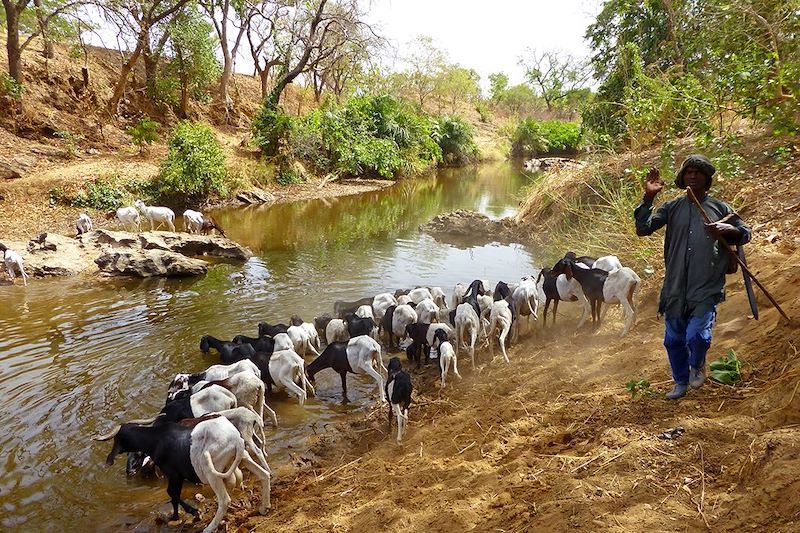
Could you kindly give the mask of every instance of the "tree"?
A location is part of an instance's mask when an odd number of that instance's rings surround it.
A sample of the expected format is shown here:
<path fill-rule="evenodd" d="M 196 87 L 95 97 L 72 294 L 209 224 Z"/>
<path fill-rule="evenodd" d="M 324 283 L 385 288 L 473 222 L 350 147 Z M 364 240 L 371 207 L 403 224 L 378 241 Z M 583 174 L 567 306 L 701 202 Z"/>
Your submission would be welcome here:
<path fill-rule="evenodd" d="M 480 89 L 479 85 L 480 77 L 474 70 L 461 67 L 457 65 L 446 65 L 436 81 L 437 92 L 441 99 L 449 103 L 451 113 L 455 113 L 458 102 L 474 102 L 480 95 Z"/>
<path fill-rule="evenodd" d="M 520 64 L 526 68 L 526 76 L 530 84 L 538 90 L 538 94 L 545 100 L 548 110 L 551 111 L 557 102 L 565 98 L 573 91 L 583 88 L 589 80 L 589 71 L 586 63 L 569 55 L 562 57 L 559 53 L 552 51 L 538 53 L 534 50 L 527 50 L 527 57 L 520 60 Z"/>
<path fill-rule="evenodd" d="M 418 102 L 420 108 L 424 107 L 425 101 L 437 90 L 437 80 L 446 65 L 446 55 L 436 47 L 432 38 L 427 36 L 418 36 L 409 44 L 410 54 L 404 59 L 409 66 L 406 72 L 408 84 Z"/>
<path fill-rule="evenodd" d="M 109 0 L 102 5 L 107 20 L 117 26 L 121 35 L 136 38 L 133 50 L 123 64 L 111 98 L 108 103 L 108 111 L 114 115 L 118 110 L 118 106 L 127 85 L 129 75 L 151 38 L 151 30 L 159 23 L 167 23 L 184 7 L 188 0 Z"/>
<path fill-rule="evenodd" d="M 178 78 L 180 85 L 180 100 L 179 115 L 182 119 L 187 117 L 187 112 L 189 96 L 200 99 L 205 95 L 206 87 L 216 79 L 222 71 L 220 64 L 214 53 L 214 43 L 211 36 L 213 28 L 203 17 L 196 5 L 190 4 L 187 9 L 178 15 L 171 24 L 170 33 L 171 59 L 166 68 L 167 73 Z"/>
<path fill-rule="evenodd" d="M 21 57 L 23 52 L 33 39 L 44 33 L 47 39 L 47 30 L 50 23 L 72 12 L 79 6 L 85 3 L 85 0 L 66 1 L 62 0 L 35 0 L 35 10 L 28 9 L 32 0 L 2 0 L 2 9 L 5 20 L 7 39 L 6 47 L 8 60 L 9 74 L 17 83 L 22 83 L 22 66 Z M 28 34 L 25 40 L 21 41 L 20 33 Z M 44 50 L 47 55 L 47 43 Z"/>
<path fill-rule="evenodd" d="M 220 96 L 226 110 L 226 114 L 232 110 L 233 102 L 229 94 L 228 87 L 233 74 L 234 64 L 242 38 L 246 32 L 248 23 L 257 5 L 252 4 L 245 0 L 200 0 L 200 3 L 212 21 L 218 36 L 223 59 L 223 68 L 219 83 Z M 232 38 L 228 33 L 232 31 Z"/>
<path fill-rule="evenodd" d="M 489 75 L 490 89 L 490 100 L 496 104 L 502 99 L 508 86 L 508 76 L 503 73 L 494 73 Z"/>

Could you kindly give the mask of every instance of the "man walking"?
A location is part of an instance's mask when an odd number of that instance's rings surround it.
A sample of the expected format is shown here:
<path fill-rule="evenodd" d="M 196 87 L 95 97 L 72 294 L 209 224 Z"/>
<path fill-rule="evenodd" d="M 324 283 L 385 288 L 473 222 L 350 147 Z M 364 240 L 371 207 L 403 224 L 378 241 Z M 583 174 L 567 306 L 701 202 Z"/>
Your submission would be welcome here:
<path fill-rule="evenodd" d="M 658 314 L 664 316 L 666 328 L 664 343 L 668 356 L 675 386 L 665 397 L 672 400 L 683 397 L 689 388 L 699 388 L 705 381 L 705 358 L 710 345 L 717 304 L 724 299 L 725 276 L 730 262 L 728 250 L 719 240 L 724 240 L 733 246 L 750 241 L 751 231 L 727 204 L 707 195 L 715 169 L 709 159 L 702 155 L 691 155 L 684 160 L 675 180 L 675 185 L 681 189 L 690 188 L 702 207 L 712 221 L 719 221 L 707 224 L 690 198 L 686 195 L 663 204 L 653 212 L 653 200 L 665 185 L 655 167 L 648 173 L 643 201 L 634 211 L 637 235 L 646 237 L 666 225 L 664 249 L 665 277 L 660 297 Z"/>

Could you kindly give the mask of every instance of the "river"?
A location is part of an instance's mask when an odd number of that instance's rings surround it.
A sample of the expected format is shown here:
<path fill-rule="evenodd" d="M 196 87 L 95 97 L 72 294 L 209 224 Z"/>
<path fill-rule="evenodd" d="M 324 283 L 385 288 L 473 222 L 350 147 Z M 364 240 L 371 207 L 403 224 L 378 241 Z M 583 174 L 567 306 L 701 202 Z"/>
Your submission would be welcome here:
<path fill-rule="evenodd" d="M 216 211 L 214 215 L 232 239 L 250 248 L 255 255 L 243 265 L 219 264 L 201 278 L 136 280 L 89 278 L 33 279 L 28 286 L 0 286 L 0 362 L 0 528 L 9 531 L 129 531 L 132 524 L 154 524 L 148 513 L 169 510 L 165 481 L 145 482 L 124 477 L 124 455 L 109 469 L 104 462 L 111 444 L 91 441 L 91 436 L 108 430 L 114 423 L 153 415 L 162 407 L 167 384 L 176 372 L 195 372 L 219 361 L 218 356 L 199 352 L 199 339 L 204 333 L 228 339 L 237 334 L 255 335 L 258 321 L 285 322 L 294 312 L 307 320 L 332 309 L 332 303 L 420 285 L 441 286 L 449 297 L 455 283 L 480 279 L 513 281 L 533 272 L 532 252 L 521 244 L 458 245 L 440 242 L 416 229 L 437 214 L 470 208 L 498 219 L 515 213 L 521 188 L 531 179 L 506 162 L 466 169 L 446 169 L 429 178 L 404 180 L 384 190 L 346 197 Z M 307 436 L 375 401 L 373 380 L 351 375 L 348 380 L 350 403 L 342 406 L 339 378 L 330 370 L 317 375 L 317 396 L 309 399 L 304 409 L 282 392 L 267 399 L 279 416 L 279 429 L 266 428 L 271 465 L 287 462 L 289 452 L 303 451 Z M 184 498 L 196 489 L 184 487 Z"/>

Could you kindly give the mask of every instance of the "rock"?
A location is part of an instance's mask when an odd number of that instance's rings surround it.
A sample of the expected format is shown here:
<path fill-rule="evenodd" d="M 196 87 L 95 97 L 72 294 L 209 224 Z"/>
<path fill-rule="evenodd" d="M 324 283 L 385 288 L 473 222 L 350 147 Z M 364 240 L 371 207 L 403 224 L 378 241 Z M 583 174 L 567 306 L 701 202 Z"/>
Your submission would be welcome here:
<path fill-rule="evenodd" d="M 533 158 L 524 162 L 523 165 L 526 170 L 545 170 L 553 168 L 557 168 L 558 169 L 570 166 L 582 166 L 583 163 L 572 159 L 560 157 L 548 157 L 544 158 Z"/>
<path fill-rule="evenodd" d="M 134 275 L 141 277 L 166 276 L 170 277 L 191 276 L 203 274 L 208 270 L 208 264 L 204 261 L 187 257 L 178 253 L 161 250 L 112 250 L 103 254 L 94 260 L 101 271 L 114 274 Z"/>
<path fill-rule="evenodd" d="M 24 263 L 30 274 L 37 276 L 72 275 L 95 272 L 99 269 L 104 272 L 144 277 L 159 276 L 186 276 L 206 273 L 209 263 L 194 257 L 207 255 L 231 260 L 244 261 L 252 255 L 247 249 L 223 237 L 166 232 L 146 232 L 138 234 L 100 229 L 82 235 L 79 239 L 45 232 L 27 243 L 27 253 L 23 252 L 26 243 L 7 243 L 9 247 L 22 253 Z"/>
<path fill-rule="evenodd" d="M 262 189 L 255 188 L 247 191 L 240 191 L 235 198 L 244 203 L 250 204 L 269 203 L 276 201 L 274 195 Z"/>
<path fill-rule="evenodd" d="M 420 231 L 426 232 L 438 240 L 463 248 L 480 245 L 496 241 L 513 242 L 520 242 L 525 240 L 525 236 L 521 230 L 520 226 L 510 218 L 506 218 L 494 221 L 485 215 L 473 211 L 459 210 L 454 212 L 436 216 L 429 222 L 419 227 Z"/>
<path fill-rule="evenodd" d="M 8 180 L 11 179 L 18 179 L 22 178 L 22 174 L 20 169 L 16 166 L 1 159 L 0 160 L 0 179 Z"/>

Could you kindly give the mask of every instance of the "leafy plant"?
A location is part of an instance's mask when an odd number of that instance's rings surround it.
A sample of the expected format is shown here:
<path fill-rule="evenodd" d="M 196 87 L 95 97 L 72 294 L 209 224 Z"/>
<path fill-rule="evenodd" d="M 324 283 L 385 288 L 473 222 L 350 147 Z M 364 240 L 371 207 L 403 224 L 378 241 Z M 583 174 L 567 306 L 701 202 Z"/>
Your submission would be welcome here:
<path fill-rule="evenodd" d="M 650 388 L 650 382 L 645 379 L 640 379 L 638 380 L 631 380 L 626 383 L 625 386 L 626 391 L 631 394 L 631 399 L 633 399 L 638 395 L 650 395 L 654 393 Z"/>
<path fill-rule="evenodd" d="M 74 207 L 88 207 L 103 210 L 110 210 L 118 208 L 124 205 L 127 195 L 125 190 L 108 181 L 101 178 L 93 182 L 87 183 L 85 189 L 69 200 L 69 204 Z"/>
<path fill-rule="evenodd" d="M 512 156 L 536 156 L 563 153 L 575 153 L 580 149 L 582 142 L 582 135 L 580 126 L 575 123 L 556 120 L 548 120 L 539 122 L 529 118 L 521 121 L 512 135 Z"/>
<path fill-rule="evenodd" d="M 227 194 L 227 176 L 224 153 L 215 138 L 212 129 L 206 124 L 181 121 L 176 126 L 169 141 L 169 153 L 166 159 L 162 162 L 160 174 L 156 184 L 157 196 L 182 195 L 192 198 L 206 197 L 211 194 L 217 194 L 223 196 Z"/>
<path fill-rule="evenodd" d="M 265 156 L 275 156 L 287 143 L 292 131 L 292 119 L 279 108 L 275 108 L 266 98 L 254 117 L 251 125 L 252 137 L 252 141 L 261 151 Z"/>
<path fill-rule="evenodd" d="M 2 89 L 2 93 L 8 96 L 14 100 L 20 100 L 25 89 L 23 85 L 12 78 L 11 76 L 4 72 L 0 72 L 0 89 Z"/>
<path fill-rule="evenodd" d="M 148 117 L 143 117 L 134 124 L 130 126 L 126 129 L 126 133 L 131 137 L 131 142 L 138 146 L 140 154 L 144 152 L 152 143 L 158 140 L 158 130 L 161 126 L 160 123 L 153 120 Z"/>
<path fill-rule="evenodd" d="M 712 380 L 729 385 L 741 379 L 741 370 L 742 362 L 738 359 L 734 350 L 730 349 L 727 355 L 713 361 L 709 365 L 710 372 L 709 376 Z"/>
<path fill-rule="evenodd" d="M 84 137 L 82 134 L 74 133 L 64 130 L 55 132 L 55 136 L 63 140 L 67 157 L 71 159 L 75 157 L 77 153 L 77 145 Z"/>
<path fill-rule="evenodd" d="M 464 164 L 474 159 L 477 154 L 477 148 L 473 139 L 473 135 L 471 127 L 459 117 L 453 116 L 446 116 L 434 120 L 432 126 L 432 130 L 431 134 L 434 141 L 438 144 L 441 149 L 444 161 L 450 164 Z"/>

